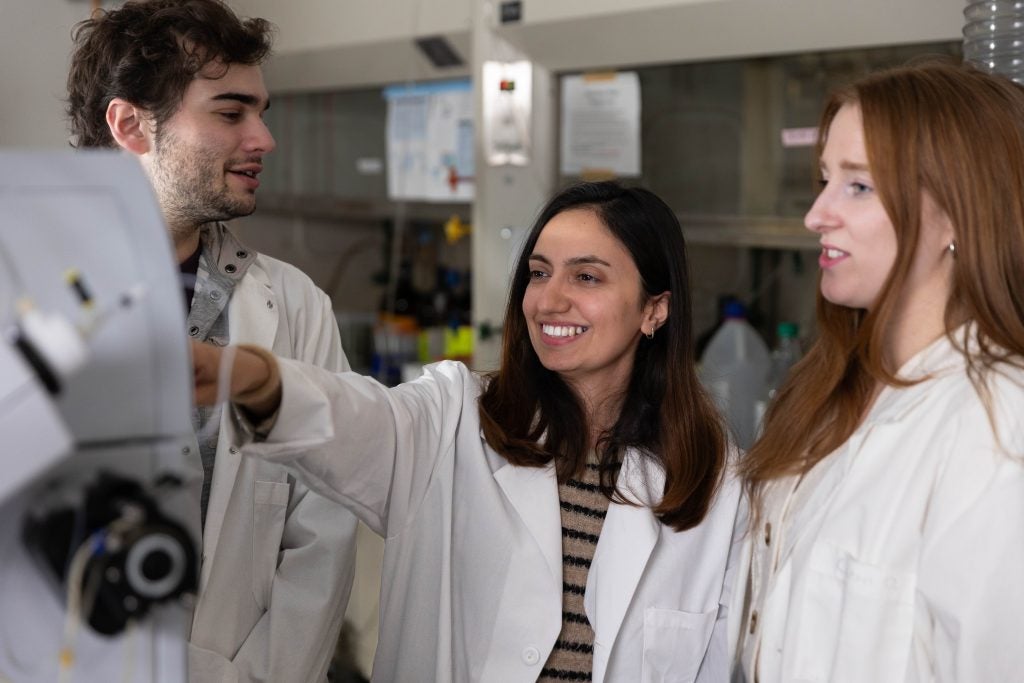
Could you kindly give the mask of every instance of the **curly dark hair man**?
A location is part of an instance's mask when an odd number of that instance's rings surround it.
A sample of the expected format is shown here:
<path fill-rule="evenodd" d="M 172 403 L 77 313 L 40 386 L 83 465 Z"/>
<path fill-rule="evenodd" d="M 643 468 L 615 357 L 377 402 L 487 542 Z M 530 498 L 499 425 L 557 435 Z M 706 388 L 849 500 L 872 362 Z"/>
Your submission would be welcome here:
<path fill-rule="evenodd" d="M 134 156 L 152 184 L 185 281 L 186 331 L 196 341 L 247 343 L 271 346 L 278 355 L 310 362 L 336 373 L 349 369 L 329 298 L 300 270 L 246 247 L 225 222 L 254 212 L 264 157 L 276 148 L 263 116 L 271 101 L 260 69 L 271 48 L 271 25 L 263 19 L 240 19 L 222 0 L 130 0 L 117 9 L 99 13 L 76 26 L 68 85 L 67 110 L 76 148 L 112 148 Z M 197 437 L 185 450 L 197 471 L 195 494 L 203 527 L 201 576 L 189 640 L 189 680 L 193 683 L 221 682 L 324 683 L 349 596 L 354 573 L 355 517 L 342 506 L 319 496 L 291 477 L 282 465 L 239 456 L 235 425 L 222 408 L 196 408 L 192 415 Z"/>
<path fill-rule="evenodd" d="M 195 76 L 210 63 L 260 65 L 269 56 L 272 44 L 272 26 L 266 20 L 257 18 L 241 20 L 224 3 L 217 0 L 150 0 L 128 2 L 115 11 L 103 12 L 76 25 L 72 35 L 75 46 L 67 83 L 67 111 L 76 147 L 114 147 L 115 143 L 106 122 L 107 107 L 114 98 L 121 98 L 151 112 L 158 127 L 170 117 L 180 104 L 184 92 Z"/>

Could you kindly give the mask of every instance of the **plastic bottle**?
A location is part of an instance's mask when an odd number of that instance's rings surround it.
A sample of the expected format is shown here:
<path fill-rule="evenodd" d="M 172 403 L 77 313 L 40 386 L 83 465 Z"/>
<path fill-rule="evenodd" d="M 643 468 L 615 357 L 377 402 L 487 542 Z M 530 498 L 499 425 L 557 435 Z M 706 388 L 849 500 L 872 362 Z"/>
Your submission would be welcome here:
<path fill-rule="evenodd" d="M 777 342 L 771 353 L 770 369 L 767 378 L 765 392 L 757 403 L 756 410 L 757 430 L 759 434 L 764 414 L 778 389 L 785 381 L 791 368 L 802 356 L 802 352 L 798 337 L 798 326 L 791 322 L 780 322 L 776 330 Z"/>
<path fill-rule="evenodd" d="M 716 312 L 716 319 L 713 325 L 703 331 L 697 336 L 696 345 L 696 353 L 698 358 L 702 357 L 707 345 L 723 324 L 725 319 L 725 310 L 731 303 L 740 302 L 733 294 L 725 294 L 718 297 Z"/>
<path fill-rule="evenodd" d="M 722 325 L 711 339 L 701 359 L 700 377 L 702 382 L 713 398 L 728 424 L 739 447 L 745 449 L 751 446 L 757 434 L 757 422 L 756 405 L 766 390 L 766 383 L 771 364 L 768 348 L 758 333 L 747 321 L 745 309 L 740 302 L 731 302 L 725 309 L 725 319 Z"/>
<path fill-rule="evenodd" d="M 777 327 L 777 344 L 771 353 L 771 369 L 768 379 L 768 397 L 773 398 L 775 392 L 784 382 L 791 368 L 803 356 L 798 337 L 798 326 L 791 322 L 780 322 Z"/>
<path fill-rule="evenodd" d="M 965 60 L 981 70 L 1003 75 L 1017 82 L 1024 82 L 1024 0 L 969 0 L 964 12 L 965 22 L 963 29 L 963 50 Z"/>

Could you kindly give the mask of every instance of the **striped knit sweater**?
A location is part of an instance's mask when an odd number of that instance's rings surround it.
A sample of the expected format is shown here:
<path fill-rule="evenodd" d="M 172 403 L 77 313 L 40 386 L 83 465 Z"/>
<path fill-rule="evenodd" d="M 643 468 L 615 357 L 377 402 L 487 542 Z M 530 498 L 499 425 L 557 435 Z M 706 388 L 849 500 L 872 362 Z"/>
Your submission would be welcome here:
<path fill-rule="evenodd" d="M 586 616 L 583 603 L 587 577 L 610 500 L 598 490 L 599 472 L 597 465 L 588 464 L 582 477 L 559 484 L 562 529 L 563 569 L 562 626 L 557 642 L 539 676 L 538 682 L 575 681 L 591 681 L 592 667 L 594 632 Z"/>

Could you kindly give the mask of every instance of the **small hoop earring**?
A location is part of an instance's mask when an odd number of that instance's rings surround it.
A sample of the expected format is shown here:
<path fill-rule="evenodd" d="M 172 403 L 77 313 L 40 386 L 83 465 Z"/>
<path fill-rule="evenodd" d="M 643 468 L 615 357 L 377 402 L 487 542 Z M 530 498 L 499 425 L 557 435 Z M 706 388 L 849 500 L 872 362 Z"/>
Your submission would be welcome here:
<path fill-rule="evenodd" d="M 956 251 L 956 246 L 955 241 L 951 241 L 948 246 L 947 248 L 948 250 L 951 254 L 955 255 Z"/>
<path fill-rule="evenodd" d="M 652 325 L 650 332 L 646 333 L 645 332 L 645 336 L 650 340 L 653 340 L 656 328 Z"/>

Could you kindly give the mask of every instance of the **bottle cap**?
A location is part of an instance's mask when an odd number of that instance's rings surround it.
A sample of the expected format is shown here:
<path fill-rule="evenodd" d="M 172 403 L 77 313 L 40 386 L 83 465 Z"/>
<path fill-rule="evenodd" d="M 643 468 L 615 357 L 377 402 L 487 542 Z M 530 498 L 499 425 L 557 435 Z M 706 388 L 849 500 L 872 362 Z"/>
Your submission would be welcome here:
<path fill-rule="evenodd" d="M 742 302 L 736 300 L 732 300 L 727 303 L 723 309 L 723 317 L 726 319 L 732 319 L 741 318 L 746 319 L 747 315 L 746 309 Z"/>
<path fill-rule="evenodd" d="M 777 326 L 777 336 L 780 338 L 787 338 L 792 339 L 798 337 L 798 327 L 796 323 L 790 322 L 780 322 Z"/>

